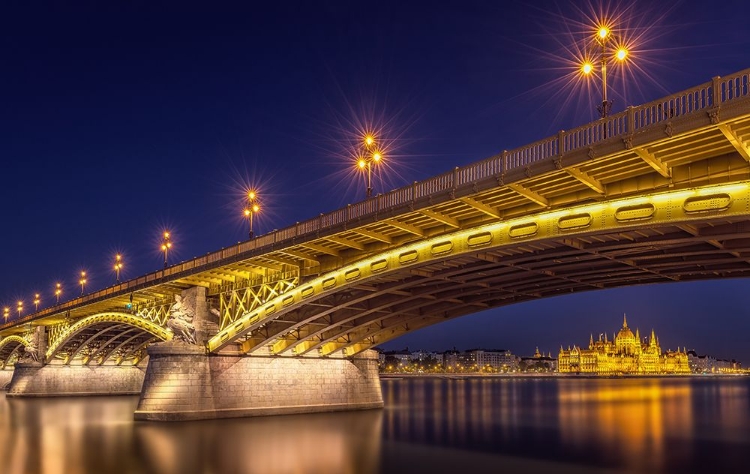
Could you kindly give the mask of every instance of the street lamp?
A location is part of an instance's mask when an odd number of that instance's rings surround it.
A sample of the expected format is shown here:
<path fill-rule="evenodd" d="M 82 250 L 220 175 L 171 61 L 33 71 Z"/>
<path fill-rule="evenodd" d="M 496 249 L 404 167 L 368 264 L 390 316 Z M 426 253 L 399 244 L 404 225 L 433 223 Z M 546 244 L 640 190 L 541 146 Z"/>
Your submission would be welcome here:
<path fill-rule="evenodd" d="M 248 201 L 247 205 L 244 210 L 244 215 L 248 218 L 249 224 L 249 238 L 252 239 L 254 235 L 253 228 L 253 215 L 260 211 L 260 206 L 258 200 L 257 192 L 253 190 L 248 190 Z"/>
<path fill-rule="evenodd" d="M 17 304 L 17 309 L 19 318 L 20 318 L 23 310 L 23 303 L 22 301 L 18 301 Z"/>
<path fill-rule="evenodd" d="M 122 268 L 123 264 L 122 262 L 122 258 L 120 254 L 116 254 L 115 259 L 114 269 L 116 274 L 116 284 L 120 284 L 120 272 Z"/>
<path fill-rule="evenodd" d="M 164 269 L 168 268 L 167 267 L 168 261 L 168 253 L 172 246 L 170 239 L 170 234 L 167 230 L 163 234 L 163 241 L 161 247 L 162 252 L 163 250 L 164 256 Z"/>
<path fill-rule="evenodd" d="M 8 319 L 10 312 L 10 308 L 8 307 L 4 307 L 3 310 L 3 316 L 6 323 Z"/>
<path fill-rule="evenodd" d="M 381 163 L 383 159 L 382 153 L 377 148 L 375 136 L 369 133 L 364 136 L 361 146 L 358 151 L 357 162 L 357 166 L 359 170 L 367 173 L 367 184 L 366 197 L 369 198 L 372 196 L 372 167 Z"/>
<path fill-rule="evenodd" d="M 35 294 L 33 304 L 34 302 L 35 308 L 35 312 L 39 311 L 38 310 L 38 307 L 40 303 L 40 294 L 36 293 L 38 294 Z"/>
<path fill-rule="evenodd" d="M 81 294 L 83 297 L 84 293 L 85 286 L 87 282 L 86 276 L 86 272 L 85 271 L 81 271 L 80 276 L 79 283 L 81 286 Z"/>
<path fill-rule="evenodd" d="M 607 67 L 608 63 L 614 61 L 619 62 L 623 62 L 628 58 L 629 52 L 620 38 L 616 37 L 613 33 L 611 27 L 605 24 L 601 24 L 597 29 L 592 41 L 593 47 L 589 58 L 581 66 L 581 72 L 586 76 L 591 75 L 595 69 L 594 63 L 598 59 L 600 65 L 602 85 L 602 103 L 597 108 L 601 118 L 606 118 L 609 114 L 612 105 L 612 101 L 608 100 L 607 91 Z M 614 43 L 615 48 L 613 53 L 609 48 L 610 43 Z"/>
<path fill-rule="evenodd" d="M 61 285 L 60 283 L 56 283 L 55 291 L 54 293 L 56 297 L 56 303 L 59 304 L 59 302 L 60 296 L 62 292 Z"/>

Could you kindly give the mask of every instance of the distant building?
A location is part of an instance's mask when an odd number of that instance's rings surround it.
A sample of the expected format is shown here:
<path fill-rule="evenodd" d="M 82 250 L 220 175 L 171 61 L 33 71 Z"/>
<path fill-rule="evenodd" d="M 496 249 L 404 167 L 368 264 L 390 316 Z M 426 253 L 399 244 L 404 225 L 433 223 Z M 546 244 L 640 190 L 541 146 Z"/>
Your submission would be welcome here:
<path fill-rule="evenodd" d="M 623 318 L 623 326 L 611 342 L 605 336 L 600 335 L 596 342 L 591 334 L 588 350 L 577 346 L 564 350 L 561 346 L 558 361 L 558 370 L 562 373 L 588 373 L 605 375 L 618 374 L 686 374 L 691 372 L 686 351 L 668 351 L 663 353 L 653 329 L 647 341 L 641 341 L 638 329 L 634 335 L 627 325 L 626 317 Z"/>
<path fill-rule="evenodd" d="M 520 361 L 520 370 L 526 372 L 555 372 L 557 369 L 557 359 L 553 358 L 550 353 L 546 356 L 542 353 L 540 353 L 538 347 L 537 347 L 533 356 L 529 357 L 522 357 Z"/>
<path fill-rule="evenodd" d="M 482 349 L 471 349 L 464 352 L 449 351 L 444 354 L 445 365 L 446 369 L 451 370 L 467 372 L 479 372 L 483 371 L 500 372 L 508 372 L 517 371 L 519 359 L 509 351 L 502 349 L 494 349 L 490 350 Z"/>

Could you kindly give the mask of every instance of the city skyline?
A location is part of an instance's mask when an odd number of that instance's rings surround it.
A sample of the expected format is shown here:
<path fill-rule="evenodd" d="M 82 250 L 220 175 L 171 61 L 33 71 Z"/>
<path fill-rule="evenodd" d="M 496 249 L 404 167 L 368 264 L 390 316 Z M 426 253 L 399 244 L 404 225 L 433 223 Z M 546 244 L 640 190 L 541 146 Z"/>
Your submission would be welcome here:
<path fill-rule="evenodd" d="M 55 282 L 63 282 L 63 300 L 115 282 L 115 254 L 123 255 L 123 280 L 161 268 L 160 236 L 166 228 L 174 233 L 173 263 L 247 239 L 247 228 L 237 196 L 256 184 L 264 194 L 264 210 L 257 215 L 260 235 L 362 199 L 365 190 L 346 164 L 346 139 L 362 125 L 383 120 L 388 124 L 384 136 L 393 141 L 395 170 L 388 183 L 376 181 L 377 193 L 484 158 L 502 149 L 510 149 L 591 120 L 596 94 L 577 99 L 585 103 L 571 115 L 548 117 L 552 92 L 531 92 L 560 73 L 536 65 L 533 49 L 513 48 L 512 32 L 537 47 L 560 48 L 553 34 L 528 34 L 538 9 L 518 4 L 500 13 L 520 22 L 497 41 L 512 75 L 497 67 L 491 69 L 499 86 L 476 76 L 492 58 L 461 28 L 466 44 L 448 45 L 424 59 L 445 78 L 419 87 L 423 74 L 417 66 L 402 67 L 429 43 L 409 31 L 421 12 L 403 7 L 399 23 L 388 27 L 410 47 L 404 52 L 395 38 L 387 45 L 370 42 L 366 35 L 356 34 L 357 44 L 344 47 L 334 40 L 350 37 L 346 27 L 362 13 L 359 9 L 329 6 L 331 37 L 318 32 L 310 49 L 282 41 L 278 32 L 307 24 L 284 9 L 264 13 L 273 23 L 255 37 L 241 31 L 242 19 L 236 19 L 231 34 L 211 30 L 204 44 L 176 24 L 168 28 L 144 20 L 145 38 L 128 33 L 128 12 L 102 12 L 109 20 L 87 24 L 82 18 L 57 26 L 52 18 L 42 18 L 36 29 L 46 29 L 46 36 L 11 28 L 4 33 L 14 38 L 10 61 L 16 68 L 5 121 L 10 138 L 1 148 L 8 178 L 0 191 L 2 214 L 15 223 L 5 229 L 0 298 L 15 314 L 17 301 L 24 300 L 26 314 L 33 306 L 34 293 L 40 293 L 42 307 L 53 301 Z M 623 310 L 663 324 L 685 321 L 684 329 L 664 346 L 699 346 L 698 335 L 707 339 L 706 353 L 749 360 L 741 335 L 748 327 L 742 296 L 747 280 L 729 280 L 611 290 L 560 297 L 492 310 L 431 327 L 384 345 L 393 346 L 436 344 L 452 335 L 481 346 L 492 334 L 515 333 L 520 343 L 543 346 L 529 333 L 541 324 L 549 333 L 538 338 L 544 342 L 557 333 L 574 334 L 596 319 Z M 740 50 L 748 45 L 728 28 L 696 48 L 696 58 L 674 58 L 675 65 L 658 70 L 660 83 L 644 82 L 644 90 L 629 95 L 640 102 L 747 67 Z M 295 61 L 255 48 L 263 65 L 254 70 L 237 59 L 248 53 L 232 43 L 239 38 L 244 46 L 271 34 L 291 57 L 301 60 L 312 51 L 321 65 L 304 59 L 313 81 L 300 78 Z M 358 46 L 379 65 L 388 65 L 391 52 L 396 55 L 385 76 L 369 74 L 368 61 L 350 60 Z M 680 44 L 680 12 L 666 10 L 657 15 L 676 37 L 665 38 Z M 465 74 L 451 73 L 438 60 L 461 65 L 459 56 L 468 52 L 478 55 Z M 466 105 L 454 98 L 446 105 L 431 97 L 449 93 L 471 95 Z M 467 23 L 490 26 L 480 18 L 486 11 L 474 3 L 475 13 L 462 17 Z M 273 88 L 272 65 L 282 66 L 284 82 Z M 440 5 L 427 19 L 442 22 L 450 9 Z M 713 59 L 709 44 L 724 44 L 725 54 Z M 287 99 L 287 91 L 298 91 L 302 84 L 324 93 L 306 91 Z M 101 46 L 87 42 L 91 34 L 105 39 Z M 270 91 L 275 100 L 264 101 L 258 88 Z M 200 24 L 195 13 L 186 12 L 183 19 Z M 471 118 L 464 125 L 452 117 L 462 113 Z M 60 45 L 48 40 L 64 31 Z M 376 11 L 375 18 L 397 14 Z M 82 27 L 78 33 L 66 30 L 71 25 Z M 59 75 L 56 81 L 47 79 L 53 70 Z M 241 106 L 232 106 L 234 97 L 241 97 Z M 285 166 L 274 165 L 291 156 Z M 161 62 L 177 67 L 170 71 Z"/>

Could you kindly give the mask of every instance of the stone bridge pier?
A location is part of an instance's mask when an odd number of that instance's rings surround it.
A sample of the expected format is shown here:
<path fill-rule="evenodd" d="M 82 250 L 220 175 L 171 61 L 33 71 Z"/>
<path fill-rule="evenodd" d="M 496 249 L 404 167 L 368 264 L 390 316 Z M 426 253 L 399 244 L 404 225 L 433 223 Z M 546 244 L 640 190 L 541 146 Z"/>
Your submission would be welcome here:
<path fill-rule="evenodd" d="M 195 288 L 200 292 L 196 301 L 194 321 L 196 344 L 189 344 L 176 338 L 171 341 L 149 345 L 148 350 L 148 364 L 135 419 L 169 421 L 319 412 L 382 408 L 383 403 L 375 351 L 368 351 L 353 358 L 281 357 L 230 353 L 208 354 L 205 342 L 217 332 L 218 327 L 205 302 L 205 288 Z"/>
<path fill-rule="evenodd" d="M 0 391 L 7 389 L 11 381 L 14 371 L 13 369 L 6 369 L 8 368 L 0 370 Z"/>
<path fill-rule="evenodd" d="M 203 348 L 166 343 L 149 346 L 149 363 L 135 418 L 139 420 L 186 420 L 322 412 L 382 408 L 383 403 L 375 351 L 367 351 L 351 359 L 232 355 L 207 355 Z"/>
<path fill-rule="evenodd" d="M 45 397 L 101 395 L 131 395 L 140 393 L 145 373 L 145 362 L 135 366 L 106 366 L 66 365 L 59 363 L 45 363 L 46 343 L 45 326 L 39 326 L 34 329 L 33 338 L 37 346 L 36 356 L 16 363 L 11 378 L 7 384 L 7 397 Z"/>

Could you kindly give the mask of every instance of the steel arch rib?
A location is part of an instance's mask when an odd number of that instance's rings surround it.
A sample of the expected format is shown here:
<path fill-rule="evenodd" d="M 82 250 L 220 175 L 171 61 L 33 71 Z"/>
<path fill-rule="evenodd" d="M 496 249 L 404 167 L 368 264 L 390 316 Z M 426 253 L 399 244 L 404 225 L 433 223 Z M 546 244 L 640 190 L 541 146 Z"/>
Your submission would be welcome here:
<path fill-rule="evenodd" d="M 547 239 L 571 237 L 607 231 L 628 230 L 662 224 L 701 222 L 708 214 L 713 218 L 742 218 L 750 216 L 750 181 L 742 181 L 733 184 L 692 188 L 628 198 L 614 199 L 552 211 L 547 211 L 463 230 L 410 244 L 353 263 L 303 284 L 283 295 L 273 299 L 251 312 L 247 313 L 208 341 L 209 352 L 215 352 L 243 335 L 284 315 L 300 305 L 383 276 L 433 262 L 498 248 L 520 242 L 541 241 Z"/>
<path fill-rule="evenodd" d="M 29 345 L 29 341 L 24 338 L 20 336 L 15 335 L 11 335 L 4 338 L 0 341 L 0 351 L 6 346 L 11 343 L 17 343 L 16 347 L 10 352 L 6 358 L 2 360 L 0 366 L 4 368 L 7 364 L 7 362 L 20 347 L 25 347 Z"/>
<path fill-rule="evenodd" d="M 57 353 L 71 337 L 77 334 L 82 330 L 93 325 L 102 323 L 123 324 L 141 329 L 155 336 L 164 341 L 172 339 L 172 332 L 152 322 L 131 314 L 115 312 L 106 312 L 84 317 L 68 327 L 50 346 L 45 354 L 46 362 L 51 361 Z"/>
<path fill-rule="evenodd" d="M 5 337 L 1 340 L 0 341 L 0 350 L 5 346 L 10 343 L 12 342 L 16 342 L 21 344 L 25 346 L 29 346 L 29 341 L 22 337 L 17 335 L 13 335 Z"/>

